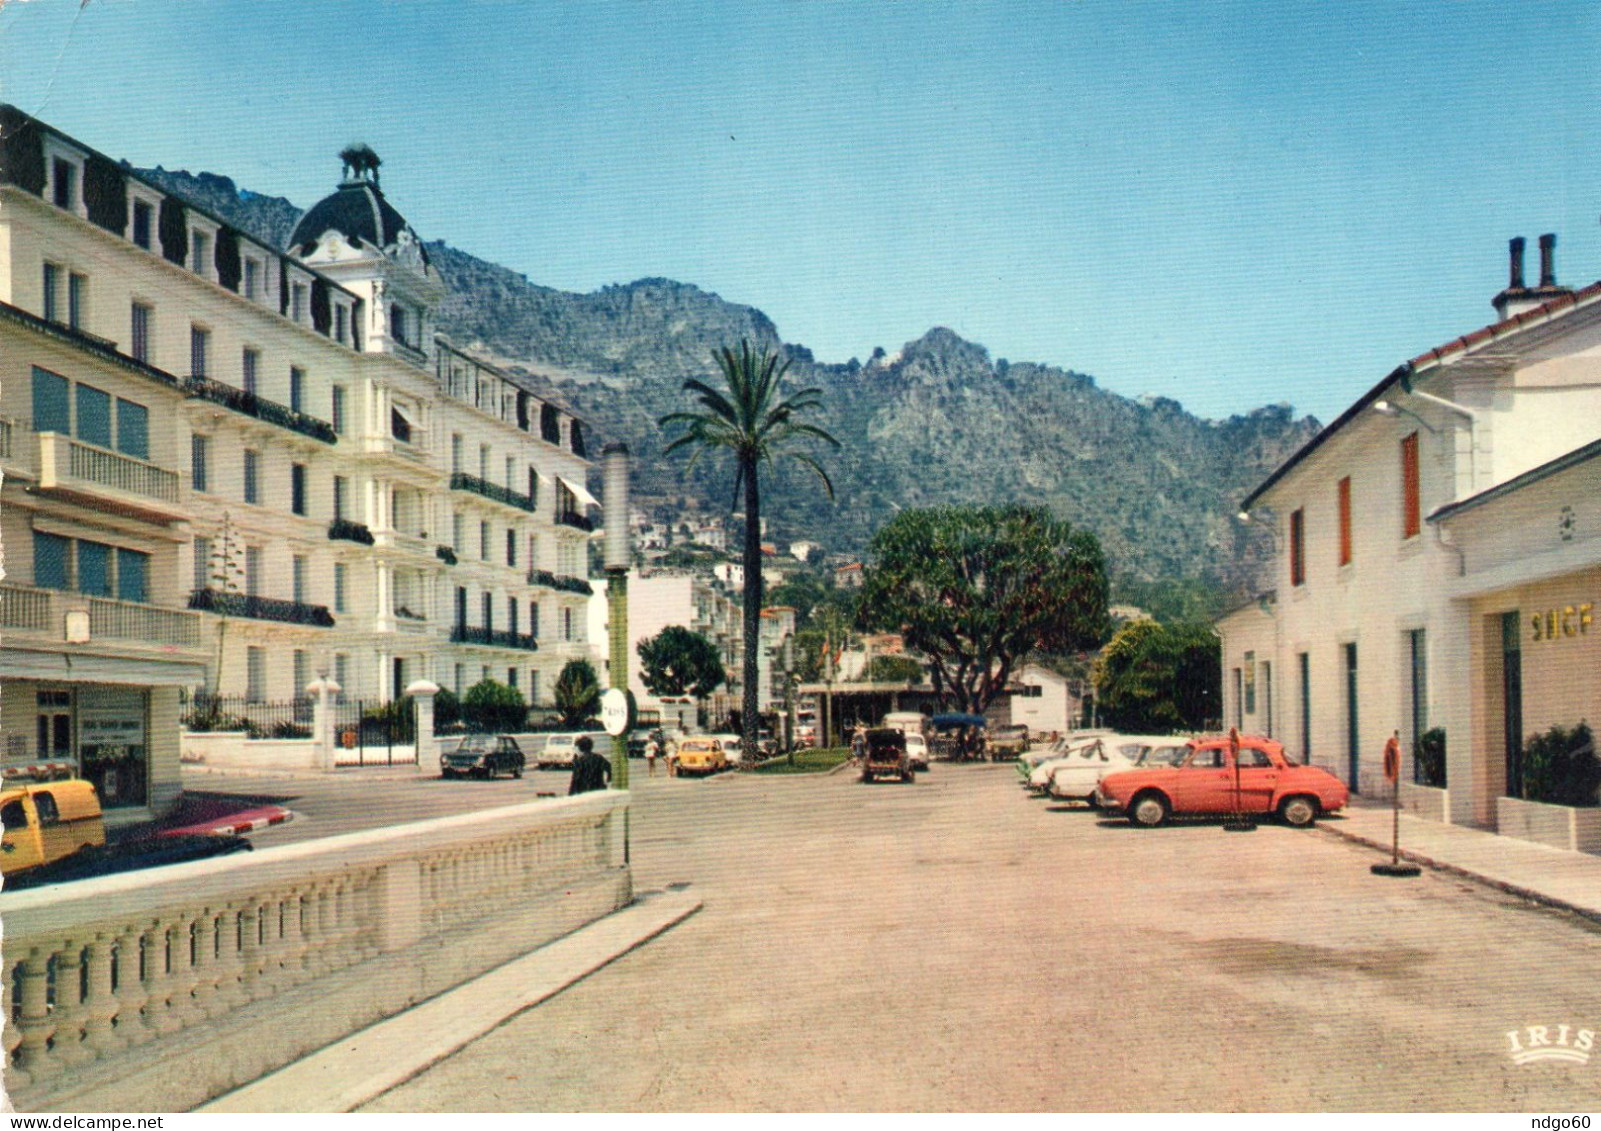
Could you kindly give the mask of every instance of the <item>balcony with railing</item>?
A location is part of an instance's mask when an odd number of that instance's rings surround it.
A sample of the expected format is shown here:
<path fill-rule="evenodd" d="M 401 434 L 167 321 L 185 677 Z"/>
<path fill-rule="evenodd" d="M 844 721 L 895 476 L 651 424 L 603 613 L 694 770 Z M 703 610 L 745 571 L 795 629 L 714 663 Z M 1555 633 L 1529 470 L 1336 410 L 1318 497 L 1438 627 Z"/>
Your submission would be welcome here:
<path fill-rule="evenodd" d="M 456 472 L 451 475 L 450 489 L 470 492 L 507 506 L 531 513 L 536 509 L 534 499 L 528 495 L 513 490 L 507 487 L 491 483 L 477 476 L 461 472 Z"/>
<path fill-rule="evenodd" d="M 180 475 L 150 461 L 85 442 L 62 433 L 44 432 L 36 434 L 38 457 L 37 468 L 39 489 L 100 510 L 161 522 L 179 522 L 190 517 Z"/>
<path fill-rule="evenodd" d="M 8 460 L 13 458 L 13 434 L 14 422 L 7 417 L 0 417 L 0 459 Z"/>
<path fill-rule="evenodd" d="M 452 627 L 450 638 L 451 642 L 532 651 L 538 650 L 539 645 L 534 634 L 522 633 L 459 624 Z"/>
<path fill-rule="evenodd" d="M 329 444 L 337 443 L 338 438 L 331 424 L 250 392 L 203 377 L 191 376 L 184 379 L 184 389 L 191 398 L 209 401 L 241 414 L 305 435 Z"/>
<path fill-rule="evenodd" d="M 594 521 L 576 510 L 557 512 L 554 522 L 585 532 L 592 532 L 595 527 Z"/>
<path fill-rule="evenodd" d="M 203 618 L 196 612 L 151 604 L 13 584 L 0 584 L 0 629 L 50 634 L 56 642 L 62 641 L 66 614 L 69 609 L 88 610 L 89 643 L 103 639 L 167 648 L 199 649 L 203 643 Z"/>
<path fill-rule="evenodd" d="M 589 580 L 577 577 L 555 574 L 548 570 L 537 569 L 529 571 L 527 578 L 528 584 L 539 585 L 560 591 L 575 593 L 587 596 L 594 592 Z"/>
<path fill-rule="evenodd" d="M 326 607 L 287 600 L 233 593 L 207 588 L 195 590 L 189 599 L 189 608 L 226 616 L 318 627 L 333 627 L 336 621 Z"/>

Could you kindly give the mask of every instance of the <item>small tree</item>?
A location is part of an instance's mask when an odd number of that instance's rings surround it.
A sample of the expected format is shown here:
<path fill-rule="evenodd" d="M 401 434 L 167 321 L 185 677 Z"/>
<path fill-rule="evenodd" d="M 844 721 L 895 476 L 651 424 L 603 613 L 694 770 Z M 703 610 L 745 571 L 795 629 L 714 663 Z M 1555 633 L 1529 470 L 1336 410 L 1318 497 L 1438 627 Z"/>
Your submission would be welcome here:
<path fill-rule="evenodd" d="M 594 715 L 599 703 L 601 688 L 594 667 L 586 660 L 571 660 L 563 667 L 553 688 L 554 701 L 564 726 L 576 727 Z"/>
<path fill-rule="evenodd" d="M 681 626 L 667 626 L 656 636 L 640 642 L 637 649 L 642 665 L 642 679 L 647 689 L 656 697 L 676 697 L 689 696 L 696 700 L 702 700 L 726 680 L 726 673 L 715 645 L 704 636 Z"/>
<path fill-rule="evenodd" d="M 1580 807 L 1595 807 L 1598 802 L 1598 789 L 1601 785 L 1601 762 L 1597 758 L 1592 734 L 1586 723 L 1582 721 L 1570 730 L 1555 724 L 1545 732 L 1529 737 L 1523 746 L 1523 797 L 1528 800 Z"/>
<path fill-rule="evenodd" d="M 470 730 L 480 732 L 522 731 L 526 726 L 527 704 L 520 689 L 485 678 L 468 689 L 461 703 L 461 715 Z"/>
<path fill-rule="evenodd" d="M 1093 668 L 1099 713 L 1107 724 L 1123 730 L 1175 731 L 1202 729 L 1219 716 L 1221 700 L 1221 643 L 1211 625 L 1194 623 L 1166 625 L 1144 619 L 1125 625 L 1102 651 Z"/>

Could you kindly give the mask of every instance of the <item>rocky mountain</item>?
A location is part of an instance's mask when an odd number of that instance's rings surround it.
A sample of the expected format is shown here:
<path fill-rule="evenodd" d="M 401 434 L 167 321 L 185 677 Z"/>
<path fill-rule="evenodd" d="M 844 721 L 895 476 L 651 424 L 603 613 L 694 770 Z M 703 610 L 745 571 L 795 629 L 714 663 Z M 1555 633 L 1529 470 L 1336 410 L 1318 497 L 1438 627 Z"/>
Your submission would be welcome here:
<path fill-rule="evenodd" d="M 1102 390 L 1086 375 L 1043 365 L 992 360 L 983 347 L 937 327 L 891 356 L 878 349 L 866 363 L 819 364 L 803 346 L 781 343 L 777 328 L 761 311 L 668 279 L 645 279 L 580 295 L 539 286 L 517 273 L 436 241 L 427 250 L 450 290 L 439 324 L 453 339 L 547 380 L 603 436 L 626 440 L 636 457 L 636 495 L 676 511 L 687 500 L 715 513 L 731 509 L 731 473 L 714 461 L 663 461 L 658 417 L 686 405 L 681 381 L 713 371 L 712 348 L 744 338 L 784 349 L 791 360 L 790 388 L 820 387 L 826 407 L 817 422 L 842 442 L 824 457 L 837 491 L 831 502 L 811 471 L 791 462 L 774 467 L 764 503 L 772 541 L 806 537 L 840 552 L 860 553 L 876 528 L 900 507 L 1010 500 L 1043 505 L 1099 534 L 1116 575 L 1139 580 L 1206 577 L 1242 590 L 1264 545 L 1251 544 L 1232 517 L 1241 498 L 1290 452 L 1316 433 L 1318 423 L 1277 405 L 1218 422 L 1200 419 L 1168 399 L 1134 400 Z M 301 212 L 288 201 L 241 191 L 226 177 L 155 170 L 145 174 L 280 247 Z"/>

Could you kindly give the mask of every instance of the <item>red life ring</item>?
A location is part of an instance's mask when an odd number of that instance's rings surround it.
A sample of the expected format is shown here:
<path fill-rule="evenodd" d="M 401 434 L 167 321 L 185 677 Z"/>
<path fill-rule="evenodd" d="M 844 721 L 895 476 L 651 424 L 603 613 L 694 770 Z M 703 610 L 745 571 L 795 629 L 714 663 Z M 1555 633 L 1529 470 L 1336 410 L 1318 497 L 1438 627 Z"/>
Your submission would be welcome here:
<path fill-rule="evenodd" d="M 1387 780 L 1394 784 L 1398 781 L 1400 769 L 1400 749 L 1398 739 L 1394 734 L 1387 741 L 1384 748 L 1383 763 L 1384 774 Z"/>

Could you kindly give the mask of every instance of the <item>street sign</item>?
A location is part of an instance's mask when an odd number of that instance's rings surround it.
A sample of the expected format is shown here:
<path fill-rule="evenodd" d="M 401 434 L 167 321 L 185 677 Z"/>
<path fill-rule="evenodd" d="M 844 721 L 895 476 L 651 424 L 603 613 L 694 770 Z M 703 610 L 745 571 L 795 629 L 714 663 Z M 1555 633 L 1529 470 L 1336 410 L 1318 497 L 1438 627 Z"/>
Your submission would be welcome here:
<path fill-rule="evenodd" d="M 600 715 L 606 733 L 614 737 L 624 734 L 629 727 L 629 701 L 625 691 L 618 688 L 612 688 L 603 693 L 600 700 Z"/>

